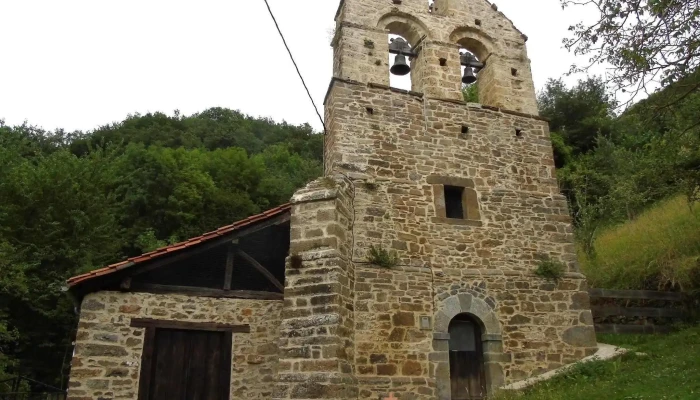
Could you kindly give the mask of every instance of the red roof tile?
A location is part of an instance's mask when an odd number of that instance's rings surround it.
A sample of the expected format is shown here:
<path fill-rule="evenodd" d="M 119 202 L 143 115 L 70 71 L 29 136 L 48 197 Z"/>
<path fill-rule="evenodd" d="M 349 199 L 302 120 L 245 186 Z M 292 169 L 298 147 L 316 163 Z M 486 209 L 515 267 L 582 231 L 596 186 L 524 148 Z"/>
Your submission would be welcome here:
<path fill-rule="evenodd" d="M 67 282 L 68 286 L 72 287 L 89 280 L 97 277 L 106 275 L 173 253 L 231 233 L 239 229 L 284 213 L 291 209 L 291 204 L 285 204 L 278 207 L 271 209 L 259 214 L 220 228 L 212 232 L 206 233 L 198 237 L 192 238 L 180 243 L 158 249 L 154 251 L 140 255 L 112 265 L 70 278 Z"/>

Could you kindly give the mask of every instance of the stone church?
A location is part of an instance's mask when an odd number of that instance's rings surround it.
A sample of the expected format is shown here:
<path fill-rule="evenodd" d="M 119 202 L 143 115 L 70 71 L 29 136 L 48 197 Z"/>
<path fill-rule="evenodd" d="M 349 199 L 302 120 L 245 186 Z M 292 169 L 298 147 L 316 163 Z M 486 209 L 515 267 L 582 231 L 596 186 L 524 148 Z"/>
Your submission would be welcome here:
<path fill-rule="evenodd" d="M 461 400 L 484 399 L 500 387 L 541 374 L 595 353 L 596 343 L 585 278 L 577 268 L 572 226 L 564 196 L 559 193 L 547 121 L 539 117 L 524 35 L 491 2 L 477 0 L 343 0 L 336 15 L 333 75 L 325 100 L 326 128 L 324 159 L 325 176 L 297 192 L 287 204 L 195 238 L 68 280 L 69 292 L 82 305 L 67 398 L 71 400 L 139 399 L 144 400 L 342 399 Z M 567 270 L 559 280 L 542 279 L 533 272 L 544 259 L 566 264 Z M 391 71 L 410 75 L 412 91 L 390 88 L 390 59 L 397 57 Z M 463 102 L 462 84 L 477 81 L 480 103 Z"/>

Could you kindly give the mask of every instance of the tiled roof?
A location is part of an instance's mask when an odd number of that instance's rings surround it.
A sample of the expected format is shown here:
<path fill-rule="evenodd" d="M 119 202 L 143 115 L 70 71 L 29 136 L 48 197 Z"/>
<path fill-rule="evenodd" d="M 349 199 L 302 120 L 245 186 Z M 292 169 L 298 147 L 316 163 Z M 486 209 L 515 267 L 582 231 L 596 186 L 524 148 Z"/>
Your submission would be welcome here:
<path fill-rule="evenodd" d="M 285 204 L 280 206 L 266 211 L 260 214 L 252 216 L 227 226 L 222 227 L 216 230 L 188 240 L 128 259 L 122 262 L 118 263 L 80 275 L 68 279 L 67 283 L 69 287 L 72 287 L 89 280 L 106 275 L 150 261 L 173 253 L 223 236 L 231 233 L 239 229 L 271 218 L 288 212 L 291 208 L 291 204 Z"/>

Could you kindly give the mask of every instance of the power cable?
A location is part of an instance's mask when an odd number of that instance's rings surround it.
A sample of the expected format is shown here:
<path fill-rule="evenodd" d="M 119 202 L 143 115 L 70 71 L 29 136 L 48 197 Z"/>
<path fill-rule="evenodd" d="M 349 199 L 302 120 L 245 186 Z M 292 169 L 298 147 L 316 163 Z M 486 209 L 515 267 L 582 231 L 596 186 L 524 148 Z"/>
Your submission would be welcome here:
<path fill-rule="evenodd" d="M 319 119 L 322 124 L 324 130 L 324 134 L 326 134 L 326 128 L 325 123 L 314 101 L 308 88 L 302 75 L 289 47 L 273 13 L 268 2 L 268 0 L 264 0 L 270 15 L 274 23 L 294 66 L 312 104 Z"/>

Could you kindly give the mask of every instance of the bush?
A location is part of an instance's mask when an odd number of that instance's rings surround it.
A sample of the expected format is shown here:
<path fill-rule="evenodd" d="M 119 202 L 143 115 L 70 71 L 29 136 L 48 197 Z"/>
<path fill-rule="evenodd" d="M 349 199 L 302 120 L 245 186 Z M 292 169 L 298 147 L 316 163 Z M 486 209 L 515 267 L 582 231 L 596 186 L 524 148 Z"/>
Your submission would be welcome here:
<path fill-rule="evenodd" d="M 380 246 L 376 246 L 372 245 L 370 248 L 368 259 L 370 263 L 377 265 L 384 268 L 391 268 L 395 267 L 398 263 L 398 258 L 395 253 L 391 253 L 384 249 Z"/>
<path fill-rule="evenodd" d="M 541 278 L 557 282 L 563 275 L 566 270 L 566 266 L 562 263 L 557 261 L 554 261 L 546 257 L 538 264 L 538 268 L 535 270 L 535 274 Z"/>

